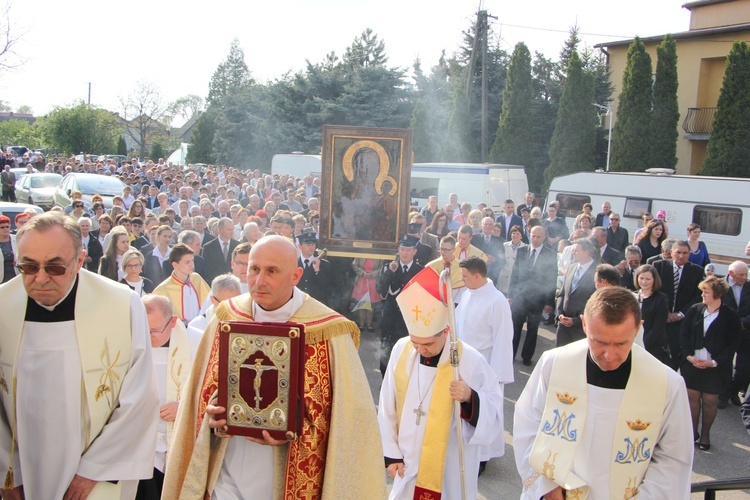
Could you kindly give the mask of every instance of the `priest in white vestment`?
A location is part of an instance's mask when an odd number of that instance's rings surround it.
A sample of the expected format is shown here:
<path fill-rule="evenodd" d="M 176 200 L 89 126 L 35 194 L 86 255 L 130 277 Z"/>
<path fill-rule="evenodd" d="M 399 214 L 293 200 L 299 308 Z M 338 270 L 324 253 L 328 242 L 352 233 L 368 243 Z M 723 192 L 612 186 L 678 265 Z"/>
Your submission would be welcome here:
<path fill-rule="evenodd" d="M 691 418 L 685 387 L 681 377 L 633 342 L 641 324 L 640 306 L 630 291 L 619 287 L 606 287 L 595 292 L 587 303 L 583 318 L 583 327 L 587 338 L 545 353 L 536 366 L 515 407 L 514 426 L 514 448 L 517 467 L 523 483 L 522 499 L 561 499 L 564 489 L 568 498 L 608 499 L 612 498 L 665 499 L 689 499 L 693 451 Z"/>
<path fill-rule="evenodd" d="M 458 424 L 462 427 L 467 498 L 476 498 L 481 447 L 490 445 L 502 431 L 502 392 L 495 373 L 481 354 L 468 344 L 458 341 L 460 381 L 454 381 L 448 339 L 448 308 L 440 301 L 437 286 L 438 274 L 431 268 L 426 268 L 412 279 L 397 298 L 410 335 L 399 340 L 392 351 L 381 389 L 378 416 L 386 465 L 394 481 L 390 499 L 411 499 L 426 495 L 448 499 L 461 498 L 461 481 L 458 454 Z M 454 421 L 454 401 L 461 401 L 461 418 L 459 422 Z"/>
<path fill-rule="evenodd" d="M 501 395 L 505 394 L 503 385 L 513 383 L 514 379 L 512 342 L 513 338 L 513 327 L 510 304 L 506 298 L 487 277 L 487 266 L 484 260 L 473 256 L 463 261 L 459 265 L 467 290 L 462 296 L 456 311 L 456 321 L 457 335 L 462 341 L 478 350 L 485 358 L 494 371 L 498 379 Z M 503 457 L 505 450 L 504 419 L 501 411 L 499 427 L 502 430 L 490 447 L 483 447 L 480 453 L 480 475 L 484 468 L 486 462 L 495 457 Z"/>
<path fill-rule="evenodd" d="M 52 212 L 34 217 L 18 233 L 18 262 L 21 275 L 0 287 L 0 397 L 0 467 L 5 476 L 2 498 L 59 499 L 64 496 L 113 499 L 134 497 L 138 479 L 151 477 L 156 437 L 156 418 L 158 401 L 145 311 L 138 295 L 125 286 L 81 269 L 86 256 L 76 221 Z"/>

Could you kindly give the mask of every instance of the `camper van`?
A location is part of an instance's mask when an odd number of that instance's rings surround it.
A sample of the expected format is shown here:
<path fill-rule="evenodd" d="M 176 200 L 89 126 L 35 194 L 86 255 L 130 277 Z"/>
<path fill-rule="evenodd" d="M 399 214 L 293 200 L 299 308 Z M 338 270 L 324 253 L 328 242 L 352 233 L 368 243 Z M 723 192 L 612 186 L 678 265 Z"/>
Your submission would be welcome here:
<path fill-rule="evenodd" d="M 517 203 L 522 203 L 528 188 L 528 183 L 524 167 L 515 165 L 463 163 L 416 163 L 412 165 L 411 178 L 411 200 L 421 207 L 426 205 L 428 196 L 436 195 L 440 206 L 448 202 L 450 193 L 456 193 L 460 202 L 469 202 L 474 208 L 479 202 L 484 202 L 497 213 L 501 213 L 503 204 L 506 199 L 512 199 Z"/>
<path fill-rule="evenodd" d="M 556 177 L 550 184 L 547 202 L 558 201 L 560 205 L 560 213 L 568 218 L 570 224 L 581 211 L 584 203 L 592 203 L 594 215 L 601 211 L 602 202 L 609 201 L 613 211 L 621 215 L 621 226 L 628 230 L 631 240 L 636 230 L 642 227 L 642 216 L 646 211 L 653 214 L 662 209 L 666 211 L 669 236 L 681 239 L 687 239 L 687 226 L 692 223 L 701 225 L 701 240 L 707 245 L 712 263 L 716 264 L 717 273 L 726 275 L 728 263 L 745 258 L 744 249 L 750 237 L 750 203 L 746 195 L 750 190 L 750 179 L 673 175 L 666 174 L 660 169 L 653 173 L 584 172 Z"/>
<path fill-rule="evenodd" d="M 320 178 L 322 169 L 321 165 L 321 155 L 311 155 L 300 152 L 294 152 L 290 154 L 275 154 L 272 159 L 271 170 L 271 174 L 285 174 L 304 179 L 308 175 L 312 175 Z"/>

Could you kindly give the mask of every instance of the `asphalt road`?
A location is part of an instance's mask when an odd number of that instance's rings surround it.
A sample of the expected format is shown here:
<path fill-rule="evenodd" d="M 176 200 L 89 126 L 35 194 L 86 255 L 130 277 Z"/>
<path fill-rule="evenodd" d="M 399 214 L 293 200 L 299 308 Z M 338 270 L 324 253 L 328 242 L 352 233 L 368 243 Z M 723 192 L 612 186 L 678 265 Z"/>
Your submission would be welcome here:
<path fill-rule="evenodd" d="M 741 421 L 738 409 L 730 403 L 728 409 L 720 410 L 711 432 L 711 450 L 705 451 L 695 449 L 692 482 L 743 477 L 750 477 L 750 438 Z M 490 460 L 485 472 L 479 479 L 479 499 L 511 499 L 519 497 L 521 490 L 521 481 L 515 467 L 512 433 L 514 404 L 520 395 L 531 373 L 533 367 L 524 367 L 519 358 L 515 363 L 515 382 L 505 388 L 505 422 L 506 452 L 503 458 Z M 375 333 L 363 332 L 361 337 L 360 356 L 367 375 L 371 390 L 377 405 L 381 381 L 379 369 L 379 331 L 376 326 Z M 537 347 L 537 354 L 534 358 L 534 363 L 543 351 L 554 347 L 554 329 L 542 326 Z M 742 491 L 722 492 L 717 494 L 718 499 L 750 499 L 750 490 Z M 692 494 L 693 499 L 703 498 L 701 494 Z"/>

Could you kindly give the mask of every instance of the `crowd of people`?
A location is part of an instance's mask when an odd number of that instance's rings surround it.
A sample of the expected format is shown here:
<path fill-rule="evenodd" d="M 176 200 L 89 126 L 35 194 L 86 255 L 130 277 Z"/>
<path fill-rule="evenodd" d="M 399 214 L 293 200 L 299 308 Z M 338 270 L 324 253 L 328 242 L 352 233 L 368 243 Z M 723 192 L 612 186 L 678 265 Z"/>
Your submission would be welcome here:
<path fill-rule="evenodd" d="M 484 203 L 474 207 L 452 194 L 442 208 L 434 195 L 422 210 L 412 207 L 394 259 L 326 257 L 318 247 L 320 180 L 223 167 L 195 170 L 170 165 L 158 162 L 56 162 L 45 165 L 47 172 L 89 172 L 119 177 L 126 187 L 107 210 L 102 199 L 71 192 L 72 204 L 40 216 L 25 212 L 15 216 L 17 235 L 10 235 L 10 219 L 0 215 L 3 293 L 13 293 L 15 313 L 3 317 L 4 342 L 0 354 L 0 382 L 6 419 L 0 427 L 0 466 L 9 468 L 2 498 L 52 498 L 92 492 L 142 498 L 268 498 L 282 490 L 288 498 L 386 497 L 384 465 L 393 482 L 390 498 L 412 498 L 419 494 L 476 497 L 477 481 L 490 460 L 504 456 L 503 388 L 514 381 L 513 363 L 520 346 L 522 365 L 537 364 L 515 409 L 515 454 L 525 498 L 559 498 L 588 490 L 594 499 L 615 491 L 687 498 L 693 457 L 692 440 L 702 451 L 710 448 L 710 431 L 718 409 L 738 400 L 750 381 L 750 349 L 742 333 L 750 323 L 750 288 L 747 265 L 737 260 L 724 280 L 703 271 L 710 261 L 697 224 L 688 226 L 685 239 L 670 238 L 664 214 L 644 214 L 643 227 L 632 240 L 608 202 L 597 215 L 588 203 L 570 224 L 554 201 L 543 212 L 532 192 L 518 205 L 507 199 L 498 215 Z M 227 411 L 217 400 L 218 321 L 303 322 L 307 331 L 303 433 L 291 442 L 271 438 L 227 439 Z M 383 380 L 377 412 L 356 350 L 361 332 L 380 333 L 379 365 Z M 33 409 L 28 394 L 46 394 L 66 409 L 67 436 L 37 418 L 20 423 Z M 600 440 L 641 447 L 622 449 L 637 465 L 610 469 L 610 458 L 591 453 Z M 539 357 L 535 347 L 541 322 L 556 323 L 557 348 Z M 42 345 L 51 323 L 67 332 L 61 360 L 48 360 L 56 351 Z M 451 378 L 449 334 L 459 334 L 460 380 Z M 116 325 L 105 337 L 86 337 L 90 310 L 101 322 Z M 82 383 L 69 368 L 53 381 L 47 363 L 81 365 Z M 458 438 L 463 434 L 466 484 L 457 478 Z M 450 302 L 438 292 L 441 273 L 450 280 Z M 587 419 L 612 422 L 602 429 L 584 425 Z M 453 422 L 452 404 L 460 406 L 460 422 Z M 84 337 L 91 343 L 76 354 Z"/>

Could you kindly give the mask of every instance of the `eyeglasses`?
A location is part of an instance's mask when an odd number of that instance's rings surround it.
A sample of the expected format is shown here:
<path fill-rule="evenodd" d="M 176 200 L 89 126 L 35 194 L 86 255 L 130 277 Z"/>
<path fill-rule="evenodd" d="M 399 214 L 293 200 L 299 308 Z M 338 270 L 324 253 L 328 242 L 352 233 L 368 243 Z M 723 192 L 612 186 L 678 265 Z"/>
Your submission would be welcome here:
<path fill-rule="evenodd" d="M 73 207 L 76 208 L 82 208 L 85 206 L 82 204 L 74 204 Z"/>
<path fill-rule="evenodd" d="M 142 264 L 139 262 L 136 263 L 124 265 L 126 266 L 123 266 L 127 269 L 133 269 L 142 267 Z"/>
<path fill-rule="evenodd" d="M 621 220 L 618 218 L 610 218 L 610 220 L 609 218 L 610 222 L 615 221 L 619 222 Z"/>
<path fill-rule="evenodd" d="M 441 246 L 440 251 L 440 252 L 449 253 L 449 252 L 453 252 L 455 250 L 455 246 L 454 248 L 442 248 Z"/>
<path fill-rule="evenodd" d="M 1 224 L 0 229 L 10 229 L 10 225 L 2 225 Z"/>
<path fill-rule="evenodd" d="M 75 256 L 67 265 L 57 264 L 49 264 L 40 266 L 39 264 L 29 263 L 22 263 L 16 264 L 16 267 L 21 274 L 28 275 L 36 275 L 42 268 L 50 276 L 60 276 L 64 274 L 76 260 Z"/>
<path fill-rule="evenodd" d="M 171 316 L 168 321 L 163 328 L 159 331 L 150 330 L 150 334 L 153 335 L 160 335 L 164 333 L 164 332 L 171 323 L 174 316 Z"/>

